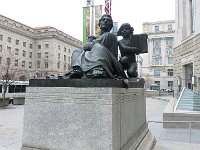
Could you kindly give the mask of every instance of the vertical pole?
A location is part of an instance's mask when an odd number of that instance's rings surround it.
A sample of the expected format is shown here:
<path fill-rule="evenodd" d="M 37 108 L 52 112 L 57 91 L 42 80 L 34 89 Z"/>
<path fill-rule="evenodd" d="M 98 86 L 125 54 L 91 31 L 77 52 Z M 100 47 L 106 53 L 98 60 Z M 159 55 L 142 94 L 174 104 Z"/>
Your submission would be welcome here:
<path fill-rule="evenodd" d="M 94 33 L 94 7 L 95 9 L 94 4 L 94 0 L 91 0 L 91 31 L 90 35 L 92 36 L 96 35 Z"/>
<path fill-rule="evenodd" d="M 191 121 L 189 124 L 189 138 L 191 144 Z"/>

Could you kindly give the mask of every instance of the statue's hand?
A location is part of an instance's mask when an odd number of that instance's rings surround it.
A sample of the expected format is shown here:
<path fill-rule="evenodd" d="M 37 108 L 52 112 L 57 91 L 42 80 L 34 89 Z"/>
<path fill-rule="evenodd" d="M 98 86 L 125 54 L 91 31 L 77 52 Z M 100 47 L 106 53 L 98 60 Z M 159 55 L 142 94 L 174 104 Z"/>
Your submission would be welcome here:
<path fill-rule="evenodd" d="M 86 51 L 90 51 L 91 50 L 93 46 L 93 42 L 89 42 L 87 43 L 83 46 L 83 50 Z"/>

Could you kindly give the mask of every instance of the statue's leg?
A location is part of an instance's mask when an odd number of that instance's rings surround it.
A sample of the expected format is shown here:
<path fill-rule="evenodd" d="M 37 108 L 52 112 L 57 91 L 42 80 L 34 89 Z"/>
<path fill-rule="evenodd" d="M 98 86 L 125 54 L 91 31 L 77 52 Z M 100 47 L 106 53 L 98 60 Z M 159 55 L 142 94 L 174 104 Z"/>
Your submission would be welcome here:
<path fill-rule="evenodd" d="M 104 68 L 100 66 L 96 66 L 98 67 L 95 67 L 86 72 L 86 78 L 108 78 L 107 74 Z"/>
<path fill-rule="evenodd" d="M 63 78 L 82 78 L 82 77 L 84 73 L 80 66 L 78 65 L 82 62 L 80 62 L 80 58 L 78 57 L 82 57 L 81 56 L 84 51 L 81 49 L 78 49 L 74 50 L 74 51 L 72 55 L 71 61 L 71 65 L 70 72 L 69 72 L 63 76 L 65 77 Z"/>
<path fill-rule="evenodd" d="M 119 63 L 120 62 L 124 70 L 127 70 L 129 65 L 130 65 L 129 62 L 128 58 L 126 56 L 120 57 Z"/>
<path fill-rule="evenodd" d="M 131 63 L 130 64 L 130 65 L 127 71 L 128 76 L 134 78 L 138 76 L 137 69 L 137 63 L 135 62 Z"/>
<path fill-rule="evenodd" d="M 81 68 L 82 67 L 77 66 L 73 66 L 72 69 L 74 69 L 70 72 L 69 77 L 70 78 L 77 78 L 77 79 L 82 77 L 84 73 Z"/>

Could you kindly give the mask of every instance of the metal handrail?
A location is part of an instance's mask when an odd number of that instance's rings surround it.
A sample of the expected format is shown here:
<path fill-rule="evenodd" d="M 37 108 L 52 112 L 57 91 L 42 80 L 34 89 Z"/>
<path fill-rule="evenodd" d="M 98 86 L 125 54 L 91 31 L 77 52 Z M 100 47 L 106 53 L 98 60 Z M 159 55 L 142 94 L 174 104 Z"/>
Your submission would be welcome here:
<path fill-rule="evenodd" d="M 200 123 L 200 121 L 148 121 L 147 124 L 152 123 L 189 123 L 189 141 L 191 144 L 191 133 L 192 129 L 191 126 L 192 128 L 191 124 L 194 123 Z"/>
<path fill-rule="evenodd" d="M 174 106 L 174 111 L 175 111 L 182 96 L 184 91 L 185 91 L 186 87 L 183 87 L 183 88 L 178 99 L 175 107 Z"/>

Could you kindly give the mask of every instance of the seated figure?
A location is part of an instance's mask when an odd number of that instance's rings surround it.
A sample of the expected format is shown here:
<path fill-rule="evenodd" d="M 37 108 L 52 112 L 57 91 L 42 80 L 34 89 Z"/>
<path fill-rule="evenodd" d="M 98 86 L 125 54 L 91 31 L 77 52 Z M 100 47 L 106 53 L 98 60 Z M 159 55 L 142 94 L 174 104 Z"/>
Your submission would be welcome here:
<path fill-rule="evenodd" d="M 113 21 L 111 16 L 109 15 L 103 15 L 99 21 L 100 32 L 100 36 L 95 38 L 89 39 L 89 40 L 83 47 L 83 49 L 77 49 L 73 51 L 71 62 L 71 70 L 67 73 L 65 74 L 63 78 L 126 78 L 126 74 L 124 72 L 123 68 L 117 59 L 118 57 L 118 43 L 117 38 L 114 34 L 110 33 L 111 28 L 112 30 L 113 25 Z"/>
<path fill-rule="evenodd" d="M 117 35 L 123 37 L 123 39 L 119 40 L 118 45 L 119 45 L 119 49 L 121 54 L 120 60 L 119 61 L 123 67 L 123 69 L 127 71 L 127 74 L 129 78 L 134 78 L 138 76 L 137 71 L 137 65 L 136 58 L 136 54 L 139 54 L 140 51 L 139 48 L 133 46 L 133 41 L 132 37 L 134 29 L 133 28 L 129 23 L 125 23 L 123 24 L 122 24 L 118 31 Z"/>

